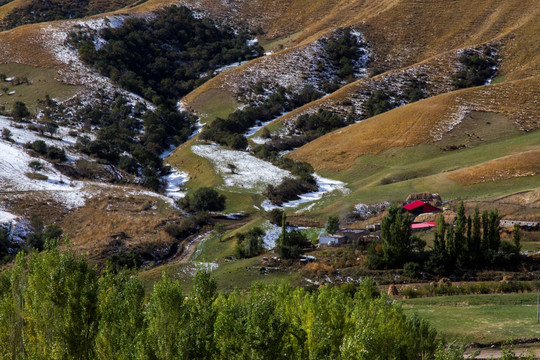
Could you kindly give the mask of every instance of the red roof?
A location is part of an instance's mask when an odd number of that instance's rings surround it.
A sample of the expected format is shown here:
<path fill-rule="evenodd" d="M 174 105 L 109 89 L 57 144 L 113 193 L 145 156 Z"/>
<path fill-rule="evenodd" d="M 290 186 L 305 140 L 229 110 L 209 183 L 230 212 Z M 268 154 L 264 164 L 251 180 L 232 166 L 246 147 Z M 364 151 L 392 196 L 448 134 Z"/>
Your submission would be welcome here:
<path fill-rule="evenodd" d="M 422 213 L 438 212 L 442 211 L 440 209 L 422 201 L 418 200 L 417 200 L 413 202 L 402 207 L 405 209 L 409 211 L 410 211 L 414 210 L 420 207 L 422 207 Z"/>
<path fill-rule="evenodd" d="M 436 226 L 436 223 L 434 222 L 424 222 L 422 223 L 414 223 L 411 225 L 411 229 L 422 229 L 434 227 Z"/>
<path fill-rule="evenodd" d="M 402 207 L 407 210 L 412 210 L 416 208 L 427 204 L 423 201 L 417 200 L 413 202 Z"/>

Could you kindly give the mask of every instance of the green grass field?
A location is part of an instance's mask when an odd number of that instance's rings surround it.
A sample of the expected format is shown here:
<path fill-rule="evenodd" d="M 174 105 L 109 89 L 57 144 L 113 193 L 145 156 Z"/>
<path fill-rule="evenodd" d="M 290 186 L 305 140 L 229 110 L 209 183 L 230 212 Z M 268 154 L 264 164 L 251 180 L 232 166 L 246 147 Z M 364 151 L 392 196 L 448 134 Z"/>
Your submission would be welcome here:
<path fill-rule="evenodd" d="M 536 320 L 536 293 L 521 293 L 515 294 L 469 295 L 423 298 L 404 300 L 400 301 L 407 314 L 415 313 L 427 320 L 435 327 L 440 334 L 450 339 L 467 343 L 474 342 L 486 344 L 513 339 L 540 337 L 540 325 Z"/>
<path fill-rule="evenodd" d="M 352 192 L 336 201 L 330 201 L 314 210 L 314 216 L 322 218 L 332 214 L 338 215 L 352 210 L 353 204 L 383 201 L 403 201 L 410 193 L 427 191 L 438 193 L 446 200 L 455 199 L 488 199 L 529 189 L 540 188 L 540 175 L 528 176 L 464 186 L 448 178 L 447 172 L 467 167 L 521 151 L 527 151 L 537 148 L 540 141 L 540 130 L 529 133 L 515 133 L 497 141 L 493 140 L 473 147 L 452 151 L 443 151 L 436 145 L 421 145 L 405 148 L 394 148 L 375 155 L 365 155 L 358 158 L 350 169 L 340 172 L 322 171 L 321 175 L 346 182 Z"/>
<path fill-rule="evenodd" d="M 56 80 L 57 70 L 41 68 L 18 64 L 0 64 L 0 74 L 4 74 L 8 77 L 28 78 L 29 84 L 14 85 L 10 82 L 0 81 L 0 106 L 5 106 L 6 110 L 10 111 L 12 106 L 15 101 L 23 101 L 31 112 L 36 113 L 38 108 L 38 99 L 44 100 L 47 94 L 52 98 L 64 99 L 74 95 L 81 87 L 64 84 Z M 10 91 L 15 91 L 15 95 L 8 95 Z"/>

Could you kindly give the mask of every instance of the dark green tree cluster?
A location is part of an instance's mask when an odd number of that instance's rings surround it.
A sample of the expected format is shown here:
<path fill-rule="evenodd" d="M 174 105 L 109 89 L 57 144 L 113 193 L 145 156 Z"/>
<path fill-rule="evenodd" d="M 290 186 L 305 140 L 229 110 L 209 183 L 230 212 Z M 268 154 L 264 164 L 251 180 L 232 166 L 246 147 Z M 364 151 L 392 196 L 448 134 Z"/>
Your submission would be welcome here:
<path fill-rule="evenodd" d="M 13 105 L 11 114 L 15 120 L 21 121 L 22 120 L 30 115 L 30 113 L 25 103 L 21 101 L 16 101 Z"/>
<path fill-rule="evenodd" d="M 172 144 L 177 145 L 186 140 L 192 131 L 194 119 L 188 114 L 169 109 L 164 106 L 160 106 L 154 110 L 148 110 L 141 104 L 132 106 L 124 96 L 117 95 L 112 102 L 104 98 L 97 104 L 79 109 L 75 116 L 86 121 L 87 126 L 97 126 L 99 129 L 95 140 L 83 136 L 79 137 L 76 146 L 79 151 L 105 161 L 116 166 L 129 173 L 136 175 L 142 175 L 144 181 L 143 185 L 154 190 L 160 190 L 162 186 L 160 176 L 165 175 L 167 171 L 159 155 Z"/>
<path fill-rule="evenodd" d="M 256 228 L 251 229 L 245 233 L 240 233 L 236 234 L 237 242 L 235 249 L 235 253 L 238 258 L 249 258 L 257 256 L 261 254 L 264 250 L 264 239 L 265 231 L 258 227 L 254 227 Z"/>
<path fill-rule="evenodd" d="M 271 139 L 265 143 L 254 146 L 252 150 L 257 157 L 274 162 L 281 158 L 282 151 L 289 151 L 300 147 L 330 132 L 349 125 L 354 121 L 350 118 L 346 119 L 330 111 L 320 109 L 315 114 L 305 114 L 298 117 L 291 132 L 288 136 L 283 136 L 271 137 L 269 132 L 267 136 Z"/>
<path fill-rule="evenodd" d="M 444 274 L 454 271 L 458 271 L 464 268 L 478 268 L 495 266 L 500 267 L 510 266 L 519 262 L 518 254 L 520 249 L 519 238 L 519 228 L 514 239 L 515 243 L 501 242 L 499 227 L 501 217 L 496 209 L 489 211 L 484 211 L 481 215 L 477 207 L 472 217 L 466 217 L 463 203 L 460 203 L 457 212 L 457 218 L 453 225 L 445 225 L 444 218 L 441 214 L 437 221 L 433 248 L 425 267 L 433 273 Z"/>
<path fill-rule="evenodd" d="M 480 53 L 470 50 L 464 52 L 459 59 L 464 68 L 464 69 L 455 74 L 454 79 L 454 85 L 456 89 L 485 85 L 486 82 L 496 74 L 496 69 L 497 61 L 492 53 L 492 49 L 488 48 L 485 48 L 484 52 Z"/>
<path fill-rule="evenodd" d="M 45 141 L 41 140 L 35 140 L 35 141 L 27 143 L 23 146 L 27 149 L 31 150 L 39 155 L 47 158 L 52 161 L 58 161 L 63 162 L 67 160 L 67 157 L 64 149 L 52 145 L 48 145 Z"/>
<path fill-rule="evenodd" d="M 201 135 L 201 139 L 211 140 L 234 149 L 243 150 L 248 146 L 247 139 L 242 135 L 258 122 L 266 122 L 276 118 L 286 112 L 292 110 L 321 97 L 322 93 L 317 92 L 313 87 L 307 86 L 298 94 L 291 91 L 283 87 L 279 87 L 259 104 L 247 107 L 243 109 L 237 110 L 228 116 L 227 119 L 218 118 L 209 125 L 205 127 Z"/>
<path fill-rule="evenodd" d="M 79 18 L 103 12 L 119 9 L 136 2 L 137 0 L 92 1 L 88 0 L 69 1 L 58 0 L 34 0 L 10 11 L 0 24 L 0 29 L 4 30 L 27 24 L 51 21 L 65 19 Z M 13 0 L 0 0 L 0 6 L 10 2 Z"/>
<path fill-rule="evenodd" d="M 82 60 L 98 69 L 102 74 L 117 82 L 126 89 L 142 96 L 157 105 L 168 104 L 172 107 L 178 99 L 209 79 L 216 68 L 239 61 L 249 60 L 262 54 L 263 50 L 258 46 L 247 46 L 247 34 L 241 33 L 237 35 L 232 29 L 225 28 L 219 29 L 210 19 L 196 19 L 188 8 L 179 6 L 170 6 L 156 12 L 155 17 L 147 19 L 133 17 L 126 20 L 122 27 L 103 29 L 100 34 L 106 42 L 97 51 L 91 34 L 72 34 L 72 40 L 78 48 Z"/>
<path fill-rule="evenodd" d="M 345 28 L 343 34 L 343 35 L 336 39 L 330 39 L 325 46 L 325 50 L 333 66 L 337 68 L 338 72 L 337 74 L 340 79 L 349 79 L 354 77 L 355 69 L 354 71 L 355 62 L 362 54 L 362 50 L 358 41 L 357 37 L 352 34 L 350 28 Z"/>
<path fill-rule="evenodd" d="M 443 275 L 461 272 L 468 269 L 499 268 L 514 267 L 520 263 L 519 252 L 521 248 L 520 241 L 519 227 L 514 229 L 513 244 L 505 241 L 501 242 L 499 228 L 500 216 L 497 210 L 484 211 L 481 215 L 477 207 L 473 216 L 466 216 L 463 201 L 458 207 L 456 219 L 453 224 L 446 224 L 443 215 L 439 215 L 434 232 L 434 242 L 431 250 L 425 251 L 425 242 L 416 237 L 411 235 L 411 228 L 412 218 L 407 214 L 401 212 L 394 204 L 388 211 L 381 224 L 381 241 L 374 242 L 368 249 L 368 264 L 373 268 L 397 268 L 406 267 L 408 273 L 418 274 L 422 271 L 437 275 Z"/>
<path fill-rule="evenodd" d="M 299 195 L 305 193 L 315 191 L 318 189 L 317 185 L 304 181 L 300 178 L 286 177 L 280 184 L 276 186 L 269 184 L 263 193 L 264 196 L 273 204 L 277 205 L 281 205 L 285 202 L 299 199 Z"/>
<path fill-rule="evenodd" d="M 200 212 L 211 211 L 221 211 L 225 209 L 226 201 L 225 195 L 219 194 L 215 189 L 207 187 L 203 187 L 196 190 L 191 196 L 186 199 L 189 203 L 189 209 Z"/>
<path fill-rule="evenodd" d="M 217 293 L 215 282 L 207 271 L 201 270 L 196 273 L 192 292 L 187 297 L 178 281 L 165 276 L 155 284 L 150 294 L 146 297 L 143 285 L 133 273 L 104 271 L 101 275 L 80 257 L 53 249 L 25 257 L 20 253 L 11 269 L 0 273 L 0 350 L 3 358 L 16 359 L 187 359 L 406 359 L 433 358 L 437 347 L 436 332 L 423 319 L 405 316 L 401 308 L 378 293 L 376 285 L 367 279 L 356 287 L 325 287 L 313 292 L 287 286 L 255 284 L 248 292 Z"/>
<path fill-rule="evenodd" d="M 366 117 L 371 117 L 383 113 L 396 107 L 397 105 L 393 99 L 387 93 L 382 90 L 377 90 L 372 93 L 364 105 Z"/>
<path fill-rule="evenodd" d="M 286 259 L 294 259 L 298 258 L 303 254 L 305 249 L 311 247 L 312 244 L 310 243 L 305 234 L 300 231 L 295 229 L 288 231 L 285 225 L 285 214 L 283 214 L 282 223 L 282 230 L 280 236 L 277 241 L 276 250 L 280 257 Z"/>
<path fill-rule="evenodd" d="M 405 263 L 417 261 L 422 251 L 425 246 L 425 242 L 411 234 L 411 229 L 412 219 L 408 213 L 404 213 L 394 203 L 388 210 L 387 214 L 383 219 L 381 223 L 381 240 L 373 243 L 368 249 L 368 264 L 374 268 L 401 268 Z"/>

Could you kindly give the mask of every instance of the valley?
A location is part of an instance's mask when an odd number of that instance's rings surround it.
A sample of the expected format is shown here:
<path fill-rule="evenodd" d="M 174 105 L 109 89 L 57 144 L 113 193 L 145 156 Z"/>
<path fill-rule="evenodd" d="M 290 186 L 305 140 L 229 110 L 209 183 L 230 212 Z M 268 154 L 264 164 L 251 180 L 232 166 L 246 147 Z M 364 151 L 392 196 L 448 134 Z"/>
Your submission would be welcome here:
<path fill-rule="evenodd" d="M 540 221 L 540 5 L 533 0 L 435 2 L 430 0 L 338 1 L 224 1 L 208 0 L 88 1 L 78 4 L 57 0 L 48 8 L 40 1 L 0 1 L 0 262 L 10 272 L 19 252 L 44 259 L 55 251 L 68 252 L 95 266 L 98 275 L 128 271 L 147 299 L 169 279 L 182 294 L 197 292 L 197 273 L 211 273 L 214 288 L 227 295 L 261 286 L 285 286 L 319 294 L 327 287 L 355 293 L 373 278 L 384 297 L 399 304 L 408 317 L 415 313 L 432 324 L 439 334 L 462 346 L 475 343 L 481 347 L 537 338 L 537 324 L 528 320 L 538 286 L 540 239 L 538 229 L 498 227 L 501 220 Z M 419 199 L 439 208 L 441 214 L 410 215 L 401 207 Z M 320 238 L 337 233 L 363 234 L 338 246 L 319 246 Z M 430 223 L 428 231 L 411 232 L 411 223 Z M 394 235 L 407 245 L 392 244 Z M 463 305 L 461 316 L 451 314 Z M 390 229 L 405 229 L 396 236 Z"/>

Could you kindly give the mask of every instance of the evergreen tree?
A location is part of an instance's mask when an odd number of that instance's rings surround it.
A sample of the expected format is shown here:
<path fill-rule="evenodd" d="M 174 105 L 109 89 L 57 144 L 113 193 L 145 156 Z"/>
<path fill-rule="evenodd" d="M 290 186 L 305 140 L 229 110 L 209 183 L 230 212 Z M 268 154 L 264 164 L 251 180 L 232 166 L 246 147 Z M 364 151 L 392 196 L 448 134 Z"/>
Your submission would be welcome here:
<path fill-rule="evenodd" d="M 489 222 L 489 234 L 488 239 L 489 248 L 495 252 L 499 250 L 501 240 L 500 239 L 499 225 L 501 217 L 500 217 L 497 208 L 489 212 L 488 220 Z"/>
<path fill-rule="evenodd" d="M 520 241 L 521 241 L 520 228 L 519 224 L 514 224 L 513 231 L 513 239 L 515 250 L 518 254 L 521 250 L 521 246 Z"/>
<path fill-rule="evenodd" d="M 335 234 L 339 229 L 339 217 L 335 216 L 329 216 L 328 219 L 326 227 L 326 231 L 330 234 Z"/>
<path fill-rule="evenodd" d="M 471 256 L 474 260 L 472 261 L 477 261 L 482 259 L 482 255 L 481 251 L 482 247 L 481 228 L 481 219 L 479 209 L 476 205 L 474 212 L 472 222 L 471 246 L 469 248 L 469 252 Z"/>
<path fill-rule="evenodd" d="M 489 242 L 490 236 L 489 215 L 488 211 L 484 210 L 482 213 L 482 233 L 481 250 L 484 256 L 489 247 L 490 241 Z"/>
<path fill-rule="evenodd" d="M 467 246 L 465 234 L 466 231 L 467 221 L 465 214 L 464 204 L 462 200 L 458 207 L 457 212 L 457 216 L 456 220 L 454 224 L 454 241 L 455 256 L 456 260 L 463 262 L 466 260 L 467 250 Z"/>

